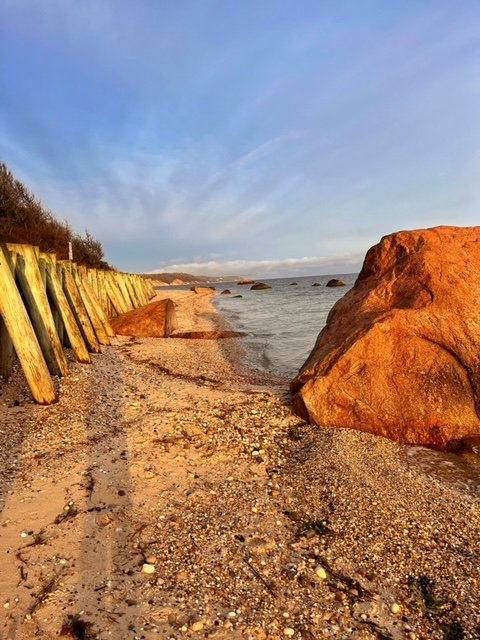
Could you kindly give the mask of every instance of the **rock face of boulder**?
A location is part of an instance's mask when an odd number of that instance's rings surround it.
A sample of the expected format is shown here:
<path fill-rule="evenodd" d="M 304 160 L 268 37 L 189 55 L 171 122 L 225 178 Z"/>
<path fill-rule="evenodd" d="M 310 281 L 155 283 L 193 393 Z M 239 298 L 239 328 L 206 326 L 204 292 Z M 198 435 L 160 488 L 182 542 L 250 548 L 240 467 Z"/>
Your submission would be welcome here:
<path fill-rule="evenodd" d="M 116 334 L 121 335 L 143 337 L 169 337 L 172 332 L 176 329 L 177 323 L 174 304 L 172 300 L 168 299 L 158 301 L 154 302 L 111 319 L 111 324 Z"/>
<path fill-rule="evenodd" d="M 191 289 L 194 293 L 204 295 L 214 295 L 215 293 L 215 289 L 214 287 L 210 287 L 192 286 Z"/>
<path fill-rule="evenodd" d="M 320 425 L 354 428 L 383 436 L 400 442 L 420 444 L 440 449 L 453 446 L 464 438 L 480 433 L 480 228 L 437 227 L 432 229 L 400 232 L 385 237 L 367 253 L 362 270 L 354 286 L 333 308 L 311 354 L 291 385 L 295 410 L 305 419 Z"/>

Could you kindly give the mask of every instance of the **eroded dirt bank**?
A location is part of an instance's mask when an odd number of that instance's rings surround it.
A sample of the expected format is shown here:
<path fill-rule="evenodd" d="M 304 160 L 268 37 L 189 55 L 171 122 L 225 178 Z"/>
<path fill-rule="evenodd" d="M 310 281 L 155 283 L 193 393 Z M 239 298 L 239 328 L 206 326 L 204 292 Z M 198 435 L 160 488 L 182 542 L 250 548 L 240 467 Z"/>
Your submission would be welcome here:
<path fill-rule="evenodd" d="M 71 365 L 71 375 L 62 382 L 61 402 L 48 408 L 32 405 L 19 372 L 12 384 L 0 386 L 1 497 L 0 508 L 0 638 L 22 640 L 64 638 L 120 639 L 204 637 L 211 638 L 395 638 L 480 638 L 479 505 L 477 492 L 432 477 L 413 462 L 407 448 L 367 434 L 308 426 L 290 412 L 287 381 L 242 368 L 238 340 L 176 340 L 119 338 L 88 366 Z M 177 293 L 179 330 L 221 330 L 227 327 L 204 296 Z"/>

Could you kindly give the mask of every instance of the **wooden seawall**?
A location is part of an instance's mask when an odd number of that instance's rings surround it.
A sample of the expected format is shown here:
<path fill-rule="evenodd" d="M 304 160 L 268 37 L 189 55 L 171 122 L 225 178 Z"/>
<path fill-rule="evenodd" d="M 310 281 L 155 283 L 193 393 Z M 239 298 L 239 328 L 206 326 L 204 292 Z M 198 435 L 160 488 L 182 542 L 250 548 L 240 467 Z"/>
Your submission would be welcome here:
<path fill-rule="evenodd" d="M 15 352 L 19 360 L 35 401 L 41 404 L 51 404 L 58 399 L 52 375 L 63 376 L 68 375 L 68 366 L 63 347 L 71 348 L 76 360 L 82 363 L 91 363 L 90 353 L 100 353 L 102 345 L 109 345 L 114 334 L 109 319 L 113 317 L 144 305 L 155 295 L 152 283 L 138 275 L 91 269 L 66 260 L 57 260 L 54 254 L 40 252 L 38 247 L 20 244 L 0 244 L 0 376 L 7 380 L 11 376 Z"/>

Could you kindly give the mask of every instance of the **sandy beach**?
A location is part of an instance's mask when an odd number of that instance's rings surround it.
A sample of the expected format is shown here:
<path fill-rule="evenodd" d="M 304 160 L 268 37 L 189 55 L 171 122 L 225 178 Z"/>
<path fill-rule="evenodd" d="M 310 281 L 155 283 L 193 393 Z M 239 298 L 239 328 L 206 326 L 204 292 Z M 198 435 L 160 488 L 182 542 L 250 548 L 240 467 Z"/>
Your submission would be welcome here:
<path fill-rule="evenodd" d="M 301 638 L 447 640 L 480 638 L 480 539 L 479 486 L 467 482 L 469 466 L 449 467 L 447 454 L 423 452 L 360 432 L 309 426 L 291 412 L 288 381 L 244 366 L 241 339 L 202 340 L 117 337 L 89 366 L 69 362 L 71 374 L 60 382 L 60 403 L 46 407 L 33 405 L 20 369 L 9 384 L 0 383 L 0 640 L 22 640 L 64 638 L 117 639 L 190 638 L 264 639 Z M 177 305 L 178 331 L 220 331 L 232 328 L 214 309 L 208 295 L 162 290 L 158 297 L 171 297 Z M 448 480 L 432 471 L 432 461 L 448 470 Z"/>

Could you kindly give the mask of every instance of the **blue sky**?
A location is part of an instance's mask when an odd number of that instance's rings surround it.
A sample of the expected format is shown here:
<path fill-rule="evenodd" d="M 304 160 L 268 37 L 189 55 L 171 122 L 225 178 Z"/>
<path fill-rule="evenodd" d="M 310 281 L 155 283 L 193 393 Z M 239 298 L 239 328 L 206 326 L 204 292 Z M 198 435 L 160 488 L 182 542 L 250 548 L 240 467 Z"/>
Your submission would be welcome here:
<path fill-rule="evenodd" d="M 480 223 L 480 2 L 457 0 L 331 0 L 169 0 L 0 0 L 0 158 L 60 217 L 82 232 L 85 228 L 102 241 L 108 260 L 120 269 L 139 272 L 168 269 L 213 274 L 282 275 L 350 272 L 358 269 L 367 249 L 385 234 L 396 230 L 445 224 L 472 225 Z"/>

